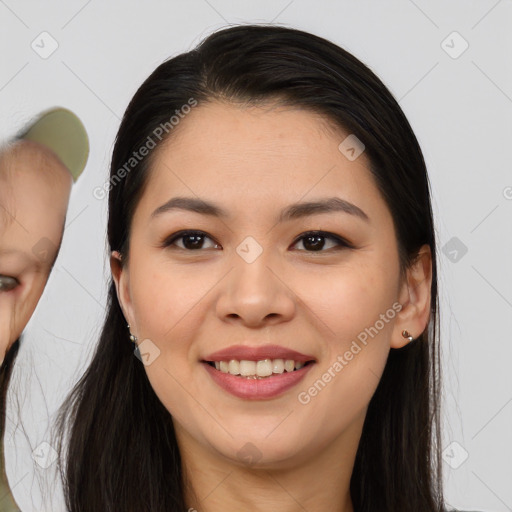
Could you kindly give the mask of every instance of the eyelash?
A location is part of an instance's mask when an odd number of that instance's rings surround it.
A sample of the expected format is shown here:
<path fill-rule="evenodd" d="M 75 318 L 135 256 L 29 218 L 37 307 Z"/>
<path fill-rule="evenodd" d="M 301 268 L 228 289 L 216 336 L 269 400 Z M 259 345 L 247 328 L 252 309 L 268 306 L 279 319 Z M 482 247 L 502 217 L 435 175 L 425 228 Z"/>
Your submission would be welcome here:
<path fill-rule="evenodd" d="M 333 250 L 340 250 L 343 248 L 354 248 L 354 246 L 344 239 L 338 236 L 328 232 L 315 230 L 317 231 L 309 231 L 304 233 L 295 240 L 292 245 L 296 244 L 302 240 L 312 236 L 319 236 L 323 238 L 332 240 L 338 244 L 338 246 L 329 250 L 310 251 L 304 250 L 305 252 L 312 253 L 330 252 Z M 180 231 L 171 235 L 164 240 L 161 245 L 162 248 L 168 248 L 172 246 L 174 242 L 187 236 L 195 235 L 204 236 L 217 243 L 209 236 L 205 232 L 196 230 L 187 230 L 183 231 Z M 188 249 L 180 247 L 176 247 L 177 249 L 189 252 L 198 252 L 202 249 Z"/>

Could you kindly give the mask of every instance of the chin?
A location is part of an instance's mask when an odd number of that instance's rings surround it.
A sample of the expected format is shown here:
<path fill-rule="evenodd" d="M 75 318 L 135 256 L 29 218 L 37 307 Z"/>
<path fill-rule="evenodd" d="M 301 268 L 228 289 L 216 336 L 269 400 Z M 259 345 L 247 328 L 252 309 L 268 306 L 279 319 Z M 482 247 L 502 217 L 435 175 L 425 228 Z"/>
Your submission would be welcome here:
<path fill-rule="evenodd" d="M 292 468 L 302 461 L 307 459 L 302 446 L 298 443 L 302 436 L 286 436 L 286 443 L 281 436 L 272 438 L 272 434 L 267 438 L 265 434 L 253 435 L 255 436 L 246 435 L 234 439 L 230 439 L 228 444 L 219 444 L 210 441 L 212 446 L 226 459 L 233 464 L 242 467 L 254 469 L 269 470 L 281 469 L 283 470 Z"/>

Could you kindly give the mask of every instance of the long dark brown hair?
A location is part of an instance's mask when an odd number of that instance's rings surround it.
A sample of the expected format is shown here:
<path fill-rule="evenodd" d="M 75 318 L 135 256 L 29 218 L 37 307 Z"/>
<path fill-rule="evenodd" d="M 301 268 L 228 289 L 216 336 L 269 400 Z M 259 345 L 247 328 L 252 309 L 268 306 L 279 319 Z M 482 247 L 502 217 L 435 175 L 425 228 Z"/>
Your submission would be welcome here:
<path fill-rule="evenodd" d="M 248 105 L 272 101 L 313 111 L 362 140 L 371 165 L 371 173 L 393 217 L 402 273 L 411 265 L 423 243 L 432 249 L 431 313 L 428 328 L 413 342 L 400 349 L 391 349 L 382 378 L 369 404 L 349 489 L 355 512 L 430 512 L 443 510 L 440 446 L 440 366 L 437 340 L 439 331 L 436 247 L 428 177 L 422 152 L 410 125 L 396 100 L 377 76 L 357 58 L 331 42 L 306 32 L 274 25 L 238 25 L 214 32 L 194 49 L 163 62 L 140 87 L 127 108 L 117 134 L 110 169 L 108 232 L 109 250 L 118 250 L 127 261 L 132 217 L 146 185 L 151 164 L 157 148 L 119 179 L 120 171 L 163 123 L 192 99 L 199 104 L 218 99 Z M 156 397 L 140 361 L 133 354 L 125 319 L 119 305 L 114 284 L 110 278 L 106 317 L 93 360 L 63 405 L 58 422 L 60 467 L 69 512 L 185 511 L 182 468 L 171 415 Z M 170 126 L 164 137 L 173 137 Z"/>

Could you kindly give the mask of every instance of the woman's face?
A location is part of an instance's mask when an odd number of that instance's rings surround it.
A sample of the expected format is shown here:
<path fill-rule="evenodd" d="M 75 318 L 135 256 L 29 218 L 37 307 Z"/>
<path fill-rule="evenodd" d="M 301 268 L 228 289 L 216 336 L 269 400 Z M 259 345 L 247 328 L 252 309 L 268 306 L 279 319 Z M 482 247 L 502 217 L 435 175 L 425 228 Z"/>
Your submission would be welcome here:
<path fill-rule="evenodd" d="M 299 463 L 339 443 L 356 447 L 367 406 L 379 382 L 391 346 L 397 348 L 408 342 L 400 334 L 405 328 L 417 337 L 428 322 L 428 312 L 418 319 L 407 305 L 410 297 L 407 282 L 400 283 L 398 254 L 392 217 L 370 174 L 365 153 L 354 159 L 360 146 L 340 145 L 349 134 L 329 128 L 321 118 L 307 110 L 247 108 L 213 102 L 198 106 L 182 120 L 172 137 L 158 150 L 147 187 L 132 220 L 128 265 L 121 269 L 115 252 L 111 261 L 120 300 L 133 334 L 137 335 L 147 375 L 156 394 L 173 417 L 178 441 L 207 455 L 222 456 L 234 462 L 284 467 Z M 192 211 L 186 206 L 198 200 L 204 201 L 202 211 Z M 189 199 L 172 208 L 168 202 L 178 197 Z M 238 371 L 250 375 L 273 375 L 260 378 L 232 375 Z M 199 231 L 182 237 L 171 238 L 180 231 Z M 312 201 L 332 206 L 300 207 Z"/>
<path fill-rule="evenodd" d="M 72 182 L 71 174 L 56 156 L 48 149 L 34 142 L 20 141 L 0 155 L 0 360 L 3 360 L 6 351 L 20 335 L 33 312 L 41 296 L 57 254 L 62 235 Z"/>

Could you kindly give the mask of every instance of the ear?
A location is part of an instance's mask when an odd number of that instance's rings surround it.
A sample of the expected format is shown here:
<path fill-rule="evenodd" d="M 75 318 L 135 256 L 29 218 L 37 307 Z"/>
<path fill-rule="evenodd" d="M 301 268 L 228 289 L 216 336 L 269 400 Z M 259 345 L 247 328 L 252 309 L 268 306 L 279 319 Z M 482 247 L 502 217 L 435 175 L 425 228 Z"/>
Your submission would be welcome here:
<path fill-rule="evenodd" d="M 402 306 L 402 308 L 397 315 L 393 330 L 391 342 L 391 348 L 400 348 L 409 343 L 408 339 L 402 336 L 402 331 L 407 330 L 411 336 L 415 339 L 421 335 L 428 325 L 430 317 L 431 290 L 432 276 L 432 259 L 430 247 L 424 244 L 420 249 L 416 258 L 411 266 L 407 269 L 406 276 L 400 290 L 399 301 Z"/>
<path fill-rule="evenodd" d="M 117 297 L 125 318 L 132 332 L 136 332 L 135 319 L 133 313 L 133 308 L 131 300 L 129 284 L 129 273 L 128 266 L 124 264 L 121 254 L 117 251 L 112 251 L 110 258 L 110 266 L 117 293 Z"/>

